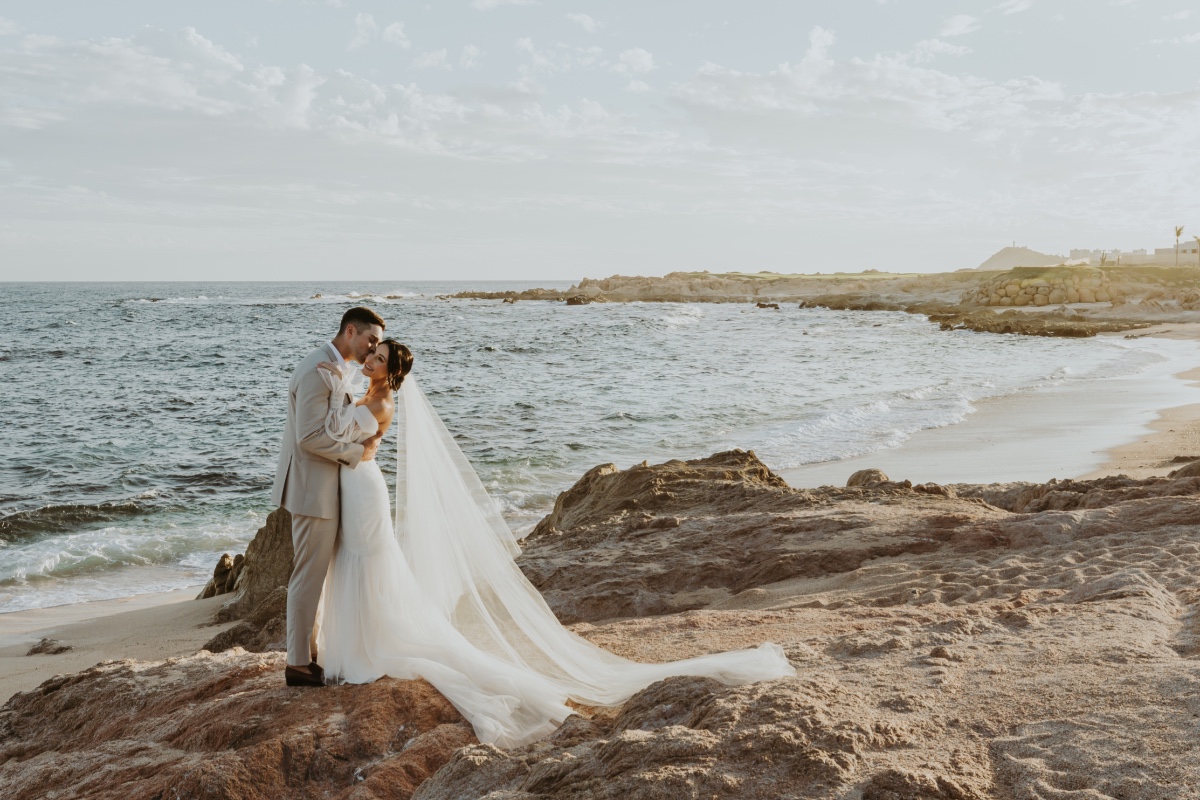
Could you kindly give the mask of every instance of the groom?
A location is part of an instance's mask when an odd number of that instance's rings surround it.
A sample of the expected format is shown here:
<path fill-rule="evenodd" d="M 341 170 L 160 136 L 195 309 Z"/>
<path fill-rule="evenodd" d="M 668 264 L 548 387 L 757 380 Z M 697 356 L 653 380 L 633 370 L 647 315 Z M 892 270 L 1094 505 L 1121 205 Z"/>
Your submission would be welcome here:
<path fill-rule="evenodd" d="M 289 402 L 281 452 L 271 500 L 292 514 L 293 568 L 287 592 L 287 664 L 285 675 L 287 686 L 323 686 L 323 670 L 316 662 L 315 623 L 318 604 L 339 529 L 340 511 L 339 464 L 351 468 L 374 457 L 380 439 L 377 435 L 360 444 L 338 442 L 326 433 L 325 424 L 331 401 L 331 391 L 318 372 L 317 364 L 330 361 L 343 366 L 350 360 L 363 363 L 381 341 L 385 323 L 373 310 L 359 306 L 344 313 L 337 336 L 305 357 L 295 369 L 289 385 Z M 337 402 L 351 402 L 341 396 Z"/>

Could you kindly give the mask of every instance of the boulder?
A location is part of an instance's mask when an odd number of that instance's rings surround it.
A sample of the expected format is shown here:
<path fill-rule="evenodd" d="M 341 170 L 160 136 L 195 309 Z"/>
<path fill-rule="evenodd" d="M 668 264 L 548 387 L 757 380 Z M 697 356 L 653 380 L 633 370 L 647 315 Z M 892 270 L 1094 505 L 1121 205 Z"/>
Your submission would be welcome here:
<path fill-rule="evenodd" d="M 872 468 L 857 471 L 852 474 L 847 481 L 846 487 L 868 487 L 888 482 L 889 478 L 882 470 Z"/>
<path fill-rule="evenodd" d="M 238 576 L 244 564 L 244 555 L 238 554 L 235 558 L 226 553 L 219 558 L 212 577 L 196 599 L 205 599 L 227 593 L 233 590 Z"/>
<path fill-rule="evenodd" d="M 72 650 L 72 646 L 61 643 L 59 640 L 47 637 L 41 639 L 27 651 L 26 656 L 41 655 L 56 655 Z"/>
<path fill-rule="evenodd" d="M 1169 472 L 1168 475 L 1171 478 L 1191 478 L 1200 477 L 1200 460 L 1195 460 L 1176 470 Z"/>

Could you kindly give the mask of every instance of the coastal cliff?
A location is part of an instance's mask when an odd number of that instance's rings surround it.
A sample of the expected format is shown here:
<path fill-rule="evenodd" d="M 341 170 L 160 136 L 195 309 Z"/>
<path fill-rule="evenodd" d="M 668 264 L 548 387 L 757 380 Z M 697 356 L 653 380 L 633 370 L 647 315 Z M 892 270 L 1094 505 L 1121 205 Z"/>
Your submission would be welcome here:
<path fill-rule="evenodd" d="M 258 654 L 239 647 L 158 662 L 111 661 L 16 695 L 0 711 L 0 780 L 10 797 L 195 797 L 497 798 L 703 797 L 932 798 L 1045 797 L 1080 791 L 1091 797 L 1180 797 L 1200 779 L 1194 752 L 1195 715 L 1200 713 L 1200 470 L 1189 466 L 1171 476 L 1025 484 L 915 485 L 866 470 L 844 487 L 791 488 L 749 452 L 732 451 L 697 460 L 591 470 L 566 492 L 526 542 L 519 564 L 574 631 L 625 657 L 664 661 L 770 641 L 782 645 L 799 677 L 733 689 L 705 679 L 676 678 L 651 686 L 617 709 L 579 709 L 550 739 L 508 752 L 475 743 L 468 727 L 436 692 L 419 680 L 305 691 L 282 686 L 282 655 L 257 634 L 279 621 L 263 611 L 276 586 L 243 618 Z M 279 537 L 279 525 L 267 525 L 260 537 Z"/>

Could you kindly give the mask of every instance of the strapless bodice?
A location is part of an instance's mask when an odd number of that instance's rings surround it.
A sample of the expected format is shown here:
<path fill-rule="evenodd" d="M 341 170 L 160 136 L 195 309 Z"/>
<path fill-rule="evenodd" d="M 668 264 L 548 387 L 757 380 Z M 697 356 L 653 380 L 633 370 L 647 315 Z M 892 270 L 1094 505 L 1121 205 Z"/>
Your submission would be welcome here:
<path fill-rule="evenodd" d="M 356 441 L 360 442 L 376 434 L 379 429 L 379 423 L 366 405 L 356 405 L 354 411 L 355 420 L 359 433 L 355 437 Z"/>

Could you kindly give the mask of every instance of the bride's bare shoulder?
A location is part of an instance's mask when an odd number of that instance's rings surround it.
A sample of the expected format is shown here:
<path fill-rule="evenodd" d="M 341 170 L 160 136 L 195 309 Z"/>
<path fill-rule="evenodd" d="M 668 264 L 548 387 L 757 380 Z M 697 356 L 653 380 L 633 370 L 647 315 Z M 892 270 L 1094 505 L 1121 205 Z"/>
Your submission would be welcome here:
<path fill-rule="evenodd" d="M 372 397 L 367 399 L 365 404 L 377 421 L 382 429 L 390 423 L 394 415 L 395 407 L 394 400 L 390 397 L 385 396 L 377 398 Z"/>

